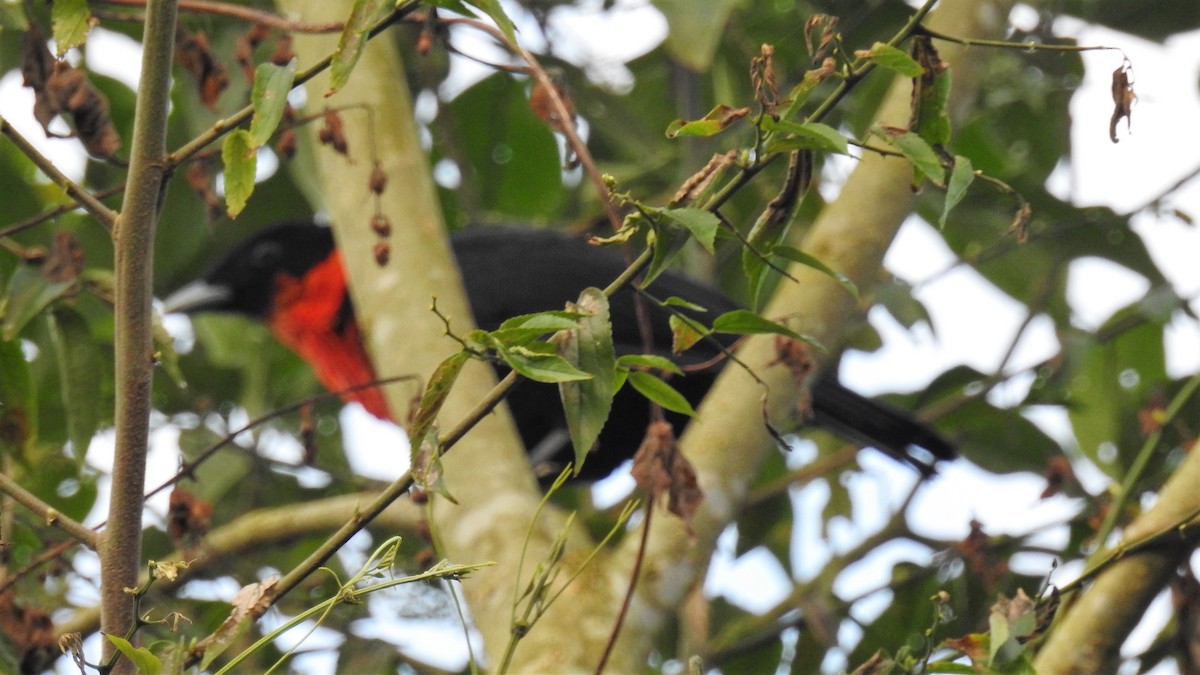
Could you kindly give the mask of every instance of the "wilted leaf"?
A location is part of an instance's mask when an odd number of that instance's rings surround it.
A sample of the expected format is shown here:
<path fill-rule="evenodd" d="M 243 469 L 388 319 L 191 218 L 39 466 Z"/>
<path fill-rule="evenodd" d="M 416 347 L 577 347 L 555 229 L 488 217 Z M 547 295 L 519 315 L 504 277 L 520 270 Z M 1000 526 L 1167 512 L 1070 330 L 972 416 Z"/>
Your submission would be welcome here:
<path fill-rule="evenodd" d="M 689 121 L 678 119 L 671 123 L 665 132 L 668 138 L 685 137 L 705 137 L 712 136 L 724 130 L 750 113 L 750 107 L 734 108 L 724 104 L 718 104 L 703 118 L 699 120 Z"/>
<path fill-rule="evenodd" d="M 1127 132 L 1131 126 L 1131 115 L 1133 103 L 1136 99 L 1131 80 L 1132 68 L 1130 62 L 1126 61 L 1112 73 L 1112 96 L 1114 104 L 1114 109 L 1110 121 L 1110 140 L 1114 143 L 1118 143 L 1117 132 L 1117 127 L 1121 119 L 1125 119 L 1127 123 Z"/>
<path fill-rule="evenodd" d="M 224 187 L 228 214 L 231 219 L 236 218 L 244 208 L 254 189 L 255 183 L 257 148 L 249 132 L 243 129 L 238 129 L 229 134 L 224 140 L 222 148 L 222 158 L 224 166 Z"/>
<path fill-rule="evenodd" d="M 913 39 L 912 51 L 914 57 L 923 69 L 922 74 L 913 78 L 913 86 L 911 118 L 909 128 L 935 147 L 943 145 L 948 142 L 951 134 L 951 122 L 946 108 L 951 87 L 951 77 L 948 65 L 941 60 L 933 44 L 932 39 L 926 36 L 918 36 Z"/>
<path fill-rule="evenodd" d="M 32 24 L 22 38 L 21 67 L 25 85 L 33 89 L 35 94 L 34 116 L 49 137 L 63 137 L 49 129 L 49 125 L 57 115 L 65 115 L 73 128 L 73 135 L 78 137 L 88 152 L 97 157 L 111 160 L 120 146 L 120 138 L 109 115 L 108 101 L 91 83 L 85 74 L 64 61 L 56 61 L 50 53 L 42 36 Z"/>
<path fill-rule="evenodd" d="M 652 501 L 665 493 L 668 497 L 668 509 L 683 520 L 690 530 L 690 522 L 703 500 L 703 493 L 699 488 L 694 468 L 691 464 L 679 451 L 671 424 L 662 420 L 656 420 L 650 424 L 645 437 L 634 458 L 632 473 L 638 485 Z"/>
<path fill-rule="evenodd" d="M 686 351 L 707 334 L 707 330 L 692 320 L 672 313 L 668 321 L 673 334 L 672 351 L 677 354 Z"/>
<path fill-rule="evenodd" d="M 173 545 L 180 551 L 191 551 L 210 530 L 213 505 L 197 497 L 188 490 L 176 485 L 170 494 L 167 517 L 168 533 Z"/>

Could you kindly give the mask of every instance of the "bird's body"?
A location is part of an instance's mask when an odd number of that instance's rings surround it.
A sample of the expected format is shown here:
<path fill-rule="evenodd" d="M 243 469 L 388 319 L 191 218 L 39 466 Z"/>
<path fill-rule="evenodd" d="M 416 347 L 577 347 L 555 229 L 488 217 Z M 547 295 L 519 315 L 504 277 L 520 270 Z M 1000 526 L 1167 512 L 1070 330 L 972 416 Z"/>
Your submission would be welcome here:
<path fill-rule="evenodd" d="M 278 339 L 312 365 L 321 384 L 336 391 L 375 380 L 347 291 L 343 262 L 328 229 L 308 223 L 287 223 L 263 230 L 232 250 L 198 280 L 167 300 L 168 311 L 219 311 L 239 313 L 265 322 Z M 608 285 L 626 266 L 620 254 L 550 231 L 480 227 L 456 232 L 451 239 L 477 325 L 489 331 L 511 316 L 561 308 L 587 287 Z M 954 457 L 954 449 L 931 429 L 901 410 L 850 392 L 828 376 L 814 382 L 812 400 L 815 421 L 866 445 L 873 445 L 928 474 L 934 461 Z M 525 381 L 507 399 L 526 447 L 539 449 L 539 458 L 558 464 L 572 457 L 557 387 Z M 617 396 L 608 422 L 584 467 L 583 478 L 597 478 L 608 474 L 638 448 L 649 418 L 646 401 L 625 388 Z M 679 297 L 709 310 L 692 314 L 703 322 L 739 306 L 717 290 L 669 272 L 655 280 L 652 290 L 659 297 Z M 672 336 L 665 311 L 650 305 L 651 351 L 685 364 L 706 362 L 732 343 L 728 337 L 722 345 L 702 341 L 682 356 L 670 354 Z M 644 353 L 632 292 L 624 291 L 610 300 L 614 344 L 618 353 Z M 716 367 L 674 378 L 670 383 L 696 405 L 715 379 Z M 378 388 L 366 388 L 344 395 L 380 418 L 394 418 Z"/>

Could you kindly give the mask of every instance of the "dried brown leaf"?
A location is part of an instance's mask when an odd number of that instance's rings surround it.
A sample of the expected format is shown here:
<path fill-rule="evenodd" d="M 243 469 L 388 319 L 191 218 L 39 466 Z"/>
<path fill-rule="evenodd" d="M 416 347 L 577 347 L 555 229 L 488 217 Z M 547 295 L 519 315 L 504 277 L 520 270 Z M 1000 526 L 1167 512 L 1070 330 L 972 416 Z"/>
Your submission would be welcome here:
<path fill-rule="evenodd" d="M 679 451 L 672 426 L 664 420 L 654 420 L 649 426 L 645 437 L 634 458 L 632 474 L 639 487 L 646 493 L 648 499 L 656 501 L 664 493 L 668 499 L 668 510 L 682 519 L 688 527 L 703 500 L 703 491 L 699 488 L 695 471 L 691 464 Z"/>
<path fill-rule="evenodd" d="M 1125 119 L 1128 133 L 1131 129 L 1131 118 L 1132 106 L 1136 98 L 1132 83 L 1132 64 L 1126 60 L 1123 64 L 1113 71 L 1111 84 L 1114 109 L 1111 117 L 1109 130 L 1110 140 L 1114 143 L 1118 143 L 1117 127 L 1121 119 Z"/>
<path fill-rule="evenodd" d="M 167 520 L 169 537 L 178 550 L 191 551 L 208 532 L 211 528 L 212 504 L 199 498 L 184 488 L 177 486 L 170 493 Z"/>
<path fill-rule="evenodd" d="M 56 116 L 63 115 L 73 128 L 72 136 L 77 136 L 91 156 L 112 160 L 120 145 L 120 138 L 110 118 L 107 99 L 91 83 L 86 74 L 63 61 L 56 61 L 48 49 L 44 37 L 32 26 L 22 38 L 22 69 L 25 85 L 33 89 L 35 94 L 34 117 L 42 126 L 48 137 L 63 137 L 49 130 L 49 125 Z"/>
<path fill-rule="evenodd" d="M 178 63 L 184 70 L 193 76 L 197 83 L 200 100 L 205 106 L 215 110 L 220 95 L 228 87 L 229 78 L 225 68 L 213 51 L 204 33 L 189 33 L 181 27 L 177 31 L 175 56 Z"/>
<path fill-rule="evenodd" d="M 776 109 L 779 103 L 779 98 L 773 64 L 774 46 L 764 43 L 760 48 L 760 54 L 752 59 L 750 70 L 750 75 L 756 100 L 767 114 L 777 118 Z"/>

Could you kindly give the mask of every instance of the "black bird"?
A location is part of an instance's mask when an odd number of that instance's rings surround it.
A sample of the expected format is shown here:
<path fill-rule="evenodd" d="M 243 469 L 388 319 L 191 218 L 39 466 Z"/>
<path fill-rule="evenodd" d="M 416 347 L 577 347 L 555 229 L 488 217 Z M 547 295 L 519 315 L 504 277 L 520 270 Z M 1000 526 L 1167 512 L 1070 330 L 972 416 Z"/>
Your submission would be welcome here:
<path fill-rule="evenodd" d="M 166 312 L 234 312 L 265 322 L 279 340 L 310 362 L 323 385 L 335 391 L 376 379 L 361 340 L 346 286 L 343 266 L 329 229 L 306 221 L 275 225 L 252 236 L 228 252 L 199 279 L 176 292 L 165 303 Z M 452 234 L 451 240 L 478 327 L 491 331 L 511 316 L 562 308 L 588 286 L 606 286 L 626 267 L 621 254 L 552 231 L 509 228 L 471 227 Z M 822 375 L 812 385 L 813 422 L 855 442 L 876 448 L 930 475 L 935 462 L 957 456 L 952 445 L 905 410 L 857 394 L 840 385 L 833 376 Z M 523 441 L 538 465 L 559 466 L 573 457 L 556 386 L 524 381 L 507 398 Z M 584 479 L 597 479 L 607 475 L 637 450 L 649 420 L 647 401 L 626 386 L 615 398 L 610 418 L 580 474 Z M 703 322 L 740 306 L 719 291 L 669 271 L 655 280 L 650 290 L 660 297 L 679 297 L 709 310 L 691 315 Z M 672 336 L 666 311 L 648 302 L 654 352 L 686 365 L 707 362 L 733 343 L 729 335 L 717 343 L 702 341 L 683 355 L 671 355 Z M 610 299 L 614 344 L 618 353 L 644 353 L 632 292 L 627 290 Z M 670 383 L 696 406 L 715 379 L 719 366 L 673 378 Z M 376 388 L 345 396 L 360 402 L 375 416 L 391 419 L 386 402 Z M 667 413 L 672 422 L 681 428 L 687 418 Z"/>

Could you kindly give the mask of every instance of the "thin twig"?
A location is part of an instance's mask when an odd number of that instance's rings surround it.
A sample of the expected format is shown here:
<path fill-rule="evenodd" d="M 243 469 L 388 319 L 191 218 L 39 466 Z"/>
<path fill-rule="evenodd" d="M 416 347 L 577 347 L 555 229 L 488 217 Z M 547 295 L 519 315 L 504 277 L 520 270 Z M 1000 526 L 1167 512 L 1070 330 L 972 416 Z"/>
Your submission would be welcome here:
<path fill-rule="evenodd" d="M 4 135 L 52 181 L 68 195 L 74 199 L 111 231 L 115 226 L 118 214 L 109 208 L 59 170 L 53 162 L 43 155 L 9 123 L 0 116 L 0 134 Z"/>
<path fill-rule="evenodd" d="M 46 524 L 59 529 L 77 541 L 86 545 L 93 550 L 97 550 L 98 540 L 95 532 L 63 514 L 21 486 L 12 478 L 4 473 L 0 472 L 0 492 L 6 494 L 41 518 Z"/>
<path fill-rule="evenodd" d="M 277 14 L 245 6 L 208 0 L 180 0 L 178 6 L 180 11 L 184 12 L 226 16 L 267 26 L 288 32 L 309 33 L 330 33 L 342 31 L 345 25 L 341 22 L 311 23 L 292 20 Z M 103 4 L 143 8 L 147 5 L 147 0 L 100 0 Z"/>

